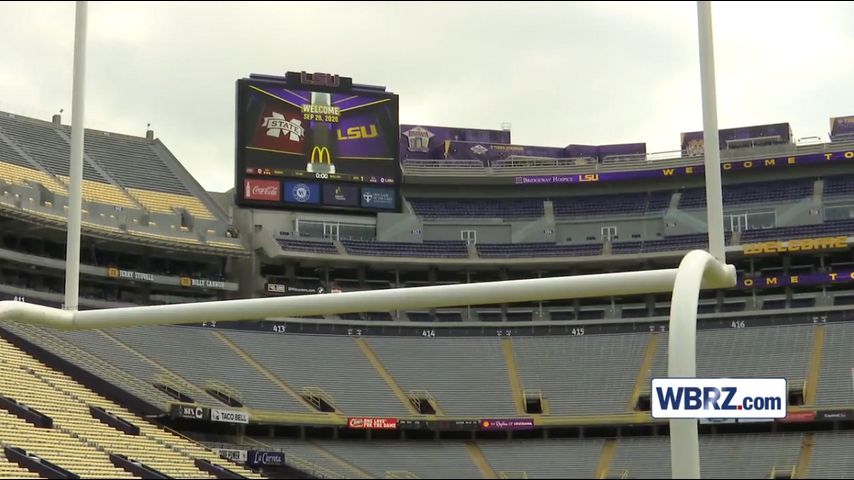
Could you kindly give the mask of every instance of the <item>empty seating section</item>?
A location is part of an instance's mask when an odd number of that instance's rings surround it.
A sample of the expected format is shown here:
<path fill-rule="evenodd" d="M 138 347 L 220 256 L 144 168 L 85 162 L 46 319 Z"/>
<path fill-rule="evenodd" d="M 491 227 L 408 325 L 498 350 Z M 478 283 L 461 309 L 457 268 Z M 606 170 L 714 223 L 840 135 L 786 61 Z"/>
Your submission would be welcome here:
<path fill-rule="evenodd" d="M 83 190 L 83 199 L 86 201 L 119 206 L 129 208 L 139 208 L 122 189 L 111 184 L 84 180 L 82 188 Z M 64 183 L 68 184 L 70 179 L 66 176 L 58 176 Z"/>
<path fill-rule="evenodd" d="M 377 242 L 342 240 L 341 242 L 349 254 L 353 255 L 370 256 L 409 257 L 452 258 L 468 258 L 468 251 L 465 243 L 461 241 L 426 241 L 422 243 L 387 242 Z"/>
<path fill-rule="evenodd" d="M 680 200 L 679 198 L 678 208 L 685 210 L 689 209 L 706 208 L 706 194 L 704 188 L 692 188 L 681 191 Z"/>
<path fill-rule="evenodd" d="M 627 410 L 631 393 L 649 338 L 647 333 L 626 335 L 565 336 L 545 337 L 512 337 L 513 348 L 522 389 L 541 390 L 550 407 L 551 415 L 585 415 L 623 412 Z"/>
<path fill-rule="evenodd" d="M 724 205 L 761 204 L 798 201 L 809 197 L 813 194 L 814 179 L 797 179 L 783 181 L 746 183 L 742 184 L 723 185 L 722 190 Z M 679 209 L 705 208 L 706 203 L 706 195 L 704 187 L 683 190 L 679 204 Z"/>
<path fill-rule="evenodd" d="M 666 237 L 660 240 L 643 241 L 641 247 L 642 251 L 647 253 L 677 251 L 686 251 L 699 248 L 706 249 L 708 245 L 708 235 L 704 233 L 702 234 L 697 234 L 681 235 Z M 623 250 L 623 244 L 614 244 L 612 247 L 612 253 L 628 253 L 635 248 L 633 244 L 626 249 L 630 251 Z"/>
<path fill-rule="evenodd" d="M 120 185 L 128 189 L 144 190 L 175 194 L 179 196 L 193 196 L 187 188 L 173 173 L 168 165 L 152 148 L 147 139 L 130 137 L 122 135 L 111 135 L 96 131 L 87 131 L 85 137 L 85 145 L 86 153 L 112 175 Z M 157 176 L 151 173 L 157 171 Z"/>
<path fill-rule="evenodd" d="M 847 407 L 851 405 L 852 385 L 854 374 L 851 370 L 854 366 L 854 324 L 847 323 L 830 323 L 826 325 L 826 331 L 822 362 L 820 367 L 818 387 L 816 398 L 817 405 L 828 407 Z"/>
<path fill-rule="evenodd" d="M 602 244 L 574 245 L 562 245 L 551 243 L 520 243 L 518 244 L 477 244 L 478 255 L 482 258 L 530 258 L 556 256 L 589 256 L 600 255 L 602 251 Z"/>
<path fill-rule="evenodd" d="M 403 472 L 408 472 L 418 478 L 482 478 L 480 471 L 471 459 L 462 442 L 409 442 L 387 441 L 363 442 L 343 442 L 323 441 L 316 444 L 337 456 L 346 459 L 355 466 L 378 478 L 394 478 L 396 471 L 399 478 Z"/>
<path fill-rule="evenodd" d="M 300 391 L 305 387 L 319 387 L 334 398 L 337 409 L 348 415 L 381 416 L 405 416 L 410 412 L 393 393 L 362 353 L 353 339 L 339 336 L 285 335 L 238 332 L 229 332 L 224 334 L 274 375 L 286 382 L 293 390 Z M 288 352 L 288 359 L 283 362 L 282 351 Z"/>
<path fill-rule="evenodd" d="M 492 218 L 535 218 L 544 216 L 543 198 L 516 198 L 512 199 L 502 198 L 478 199 L 448 199 L 408 198 L 416 214 L 425 218 L 444 218 L 467 217 Z"/>
<path fill-rule="evenodd" d="M 786 240 L 798 238 L 812 238 L 826 236 L 837 235 L 854 236 L 854 219 L 849 219 L 845 220 L 837 220 L 815 225 L 807 225 L 766 229 L 747 230 L 741 233 L 741 244 L 748 243 L 753 241 L 776 240 Z"/>
<path fill-rule="evenodd" d="M 611 247 L 611 253 L 616 255 L 619 254 L 634 254 L 642 252 L 644 241 L 629 241 L 627 242 L 623 242 L 613 243 Z"/>
<path fill-rule="evenodd" d="M 37 428 L 4 410 L 0 410 L 0 444 L 7 446 L 19 448 L 68 470 L 84 478 L 135 478 L 126 472 L 112 465 L 107 454 L 99 451 L 94 447 L 87 445 L 84 440 L 76 438 L 55 428 L 45 429 Z M 8 372 L 0 368 L 0 372 L 8 375 Z"/>
<path fill-rule="evenodd" d="M 271 382 L 266 377 L 229 348 L 207 329 L 190 327 L 153 327 L 149 328 L 110 329 L 107 333 L 134 349 L 157 361 L 161 365 L 202 389 L 219 381 L 240 395 L 239 399 L 246 407 L 264 410 L 287 412 L 307 412 L 309 407 L 292 397 Z M 215 356 L 207 352 L 216 352 Z"/>
<path fill-rule="evenodd" d="M 412 338 L 389 337 L 380 339 L 365 339 L 385 367 L 404 391 L 428 391 L 436 400 L 439 408 L 447 415 L 493 416 L 516 415 L 514 400 L 507 379 L 507 373 L 500 340 L 491 338 Z"/>
<path fill-rule="evenodd" d="M 333 243 L 326 241 L 308 241 L 288 239 L 278 239 L 277 241 L 283 250 L 288 250 L 324 254 L 338 254 L 338 251 Z"/>
<path fill-rule="evenodd" d="M 194 465 L 193 457 L 207 459 L 219 464 L 227 464 L 210 452 L 187 440 L 153 426 L 140 417 L 106 399 L 95 394 L 63 374 L 51 369 L 0 340 L 0 350 L 4 351 L 0 371 L 7 369 L 0 377 L 0 388 L 4 394 L 51 417 L 54 422 L 54 429 L 38 429 L 38 433 L 29 435 L 36 442 L 44 431 L 70 433 L 81 444 L 94 447 L 92 452 L 87 452 L 86 461 L 81 464 L 72 458 L 54 462 L 84 477 L 134 478 L 128 473 L 111 465 L 107 457 L 106 452 L 126 455 L 130 459 L 140 461 L 153 468 L 176 478 L 210 478 Z M 127 435 L 94 419 L 89 412 L 89 406 L 100 407 L 140 428 L 140 436 Z M 226 468 L 241 471 L 244 475 L 261 478 L 240 467 L 228 464 Z M 5 429 L 0 429 L 0 439 L 4 436 Z"/>
<path fill-rule="evenodd" d="M 477 444 L 490 465 L 500 477 L 500 472 L 525 472 L 529 478 L 596 478 L 597 464 L 605 441 L 600 439 L 589 439 L 583 440 L 554 438 L 549 440 L 495 441 L 481 441 Z"/>
<path fill-rule="evenodd" d="M 63 331 L 21 324 L 12 323 L 4 324 L 4 328 L 86 370 L 153 404 L 165 408 L 176 400 L 155 388 L 151 379 L 167 373 L 117 345 L 114 341 L 93 331 Z M 182 393 L 188 395 L 198 402 L 213 405 L 219 404 L 214 399 L 197 391 L 192 391 L 191 387 L 183 389 Z"/>
<path fill-rule="evenodd" d="M 49 172 L 57 176 L 69 176 L 70 145 L 56 130 L 52 125 L 46 122 L 18 117 L 13 118 L 6 114 L 0 114 L 0 133 L 4 133 L 7 137 L 30 157 L 41 165 Z M 84 159 L 83 166 L 83 179 L 103 183 L 109 182 Z"/>
<path fill-rule="evenodd" d="M 828 479 L 849 478 L 854 478 L 854 439 L 854 432 L 848 431 L 846 432 L 822 432 L 816 433 L 809 468 L 804 478 L 824 478 Z"/>
<path fill-rule="evenodd" d="M 67 188 L 54 177 L 41 171 L 28 167 L 20 166 L 4 162 L 0 159 L 0 179 L 10 184 L 17 185 L 28 185 L 28 182 L 35 182 L 40 184 L 51 192 L 67 194 Z"/>
<path fill-rule="evenodd" d="M 199 219 L 216 220 L 215 215 L 174 173 L 168 164 L 145 139 L 87 131 L 85 137 L 83 172 L 83 190 L 84 200 L 137 209 L 137 202 L 152 212 L 175 214 L 177 209 L 183 209 Z M 51 174 L 67 183 L 69 172 L 70 143 L 60 135 L 60 128 L 67 136 L 71 130 L 66 126 L 58 127 L 49 123 L 0 113 L 0 133 L 4 134 L 34 161 L 41 165 Z M 0 177 L 22 185 L 24 179 L 41 183 L 50 190 L 65 193 L 65 187 L 50 175 L 33 169 L 31 165 L 0 138 Z M 105 178 L 90 162 L 99 165 L 119 185 L 114 185 L 109 178 Z M 9 169 L 9 164 L 17 165 L 18 169 Z"/>
<path fill-rule="evenodd" d="M 840 176 L 825 177 L 824 182 L 823 197 L 828 198 L 847 197 L 854 196 L 854 176 L 850 175 L 838 175 Z"/>
<path fill-rule="evenodd" d="M 712 478 L 729 479 L 735 476 L 739 478 L 769 478 L 772 469 L 791 471 L 798 463 L 802 438 L 802 434 L 791 434 L 782 433 L 773 435 L 746 435 L 700 436 L 700 449 L 701 471 L 703 478 Z"/>
<path fill-rule="evenodd" d="M 183 209 L 199 219 L 214 220 L 214 216 L 210 211 L 198 198 L 194 196 L 160 192 L 156 191 L 127 188 L 128 192 L 149 210 L 153 212 L 175 214 L 177 209 Z"/>
<path fill-rule="evenodd" d="M 801 445 L 801 434 L 776 434 L 772 435 L 724 435 L 716 436 L 704 435 L 700 437 L 700 449 L 701 473 L 703 478 L 768 478 L 773 468 L 790 470 L 797 464 Z M 671 478 L 670 446 L 668 437 L 659 438 L 625 438 L 618 440 L 617 448 L 610 468 L 611 478 L 617 478 L 624 473 L 629 478 Z"/>
<path fill-rule="evenodd" d="M 30 169 L 34 167 L 25 159 L 0 137 L 0 163 L 6 163 Z"/>
<path fill-rule="evenodd" d="M 615 193 L 604 195 L 569 197 L 559 197 L 553 199 L 555 217 L 580 217 L 618 215 L 628 216 L 660 213 L 667 209 L 672 195 L 672 191 L 655 191 L 648 192 Z"/>
<path fill-rule="evenodd" d="M 753 327 L 733 329 L 711 329 L 697 330 L 697 377 L 786 377 L 790 388 L 802 387 L 807 375 L 814 334 L 814 328 L 811 324 L 773 327 Z M 650 373 L 650 378 L 667 377 L 667 334 L 663 335 L 658 347 L 658 352 Z M 847 392 L 850 394 L 850 383 Z"/>

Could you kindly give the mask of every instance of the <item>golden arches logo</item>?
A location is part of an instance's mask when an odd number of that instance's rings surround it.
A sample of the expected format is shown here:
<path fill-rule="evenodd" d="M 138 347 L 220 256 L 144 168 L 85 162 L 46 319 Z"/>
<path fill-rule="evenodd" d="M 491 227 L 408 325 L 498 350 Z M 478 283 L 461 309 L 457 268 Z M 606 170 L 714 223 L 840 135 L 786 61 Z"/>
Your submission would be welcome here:
<path fill-rule="evenodd" d="M 310 159 L 310 163 L 314 164 L 315 162 L 323 164 L 325 159 L 327 164 L 332 165 L 332 159 L 331 154 L 328 147 L 320 147 L 316 146 L 312 148 Z"/>

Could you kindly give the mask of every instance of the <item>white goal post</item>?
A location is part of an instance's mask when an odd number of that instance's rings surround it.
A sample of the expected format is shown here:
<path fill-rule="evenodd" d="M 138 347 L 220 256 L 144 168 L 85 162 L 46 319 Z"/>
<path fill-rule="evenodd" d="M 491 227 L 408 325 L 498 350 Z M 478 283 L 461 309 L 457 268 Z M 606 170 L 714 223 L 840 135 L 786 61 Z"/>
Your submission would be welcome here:
<path fill-rule="evenodd" d="M 353 312 L 415 309 L 501 303 L 672 292 L 669 332 L 669 355 L 668 376 L 673 377 L 696 377 L 696 327 L 699 293 L 701 289 L 729 288 L 736 284 L 735 267 L 725 263 L 720 162 L 717 123 L 710 1 L 699 1 L 698 16 L 703 116 L 709 252 L 695 249 L 684 256 L 678 268 L 640 271 L 423 287 L 272 298 L 260 298 L 185 304 L 76 311 L 79 255 L 69 254 L 68 276 L 67 291 L 75 297 L 65 303 L 73 308 L 65 310 L 12 301 L 0 301 L 0 321 L 14 321 L 70 330 L 165 324 L 201 323 L 207 321 L 237 321 L 279 317 L 336 314 Z M 82 98 L 83 93 L 82 70 L 86 19 L 86 2 L 78 2 L 75 55 L 74 104 L 72 155 L 78 157 L 71 170 L 71 192 L 78 191 L 82 180 Z M 700 478 L 697 420 L 671 419 L 670 425 L 672 477 L 677 478 Z M 69 206 L 69 249 L 79 249 L 80 193 L 74 195 L 78 204 Z M 71 238 L 72 225 L 77 234 Z M 76 214 L 76 227 L 71 223 Z"/>

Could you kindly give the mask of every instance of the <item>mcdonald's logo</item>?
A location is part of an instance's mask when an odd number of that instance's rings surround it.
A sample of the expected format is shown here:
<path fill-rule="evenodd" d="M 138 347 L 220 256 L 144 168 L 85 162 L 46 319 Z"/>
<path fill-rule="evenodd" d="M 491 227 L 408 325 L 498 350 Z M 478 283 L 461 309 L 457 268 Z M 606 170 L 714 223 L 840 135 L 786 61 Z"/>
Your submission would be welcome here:
<path fill-rule="evenodd" d="M 331 154 L 328 147 L 320 147 L 316 146 L 312 148 L 310 159 L 310 163 L 313 164 L 316 162 L 322 164 L 323 164 L 325 159 L 327 164 L 330 165 L 332 164 Z"/>

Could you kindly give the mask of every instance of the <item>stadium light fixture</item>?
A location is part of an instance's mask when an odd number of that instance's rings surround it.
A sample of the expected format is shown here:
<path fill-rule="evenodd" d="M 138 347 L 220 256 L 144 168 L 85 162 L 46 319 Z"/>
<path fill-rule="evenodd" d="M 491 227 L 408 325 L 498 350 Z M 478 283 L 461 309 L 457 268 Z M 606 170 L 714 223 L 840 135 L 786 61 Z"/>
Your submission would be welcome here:
<path fill-rule="evenodd" d="M 720 163 L 717 123 L 711 6 L 709 1 L 697 1 L 703 111 L 709 252 L 694 250 L 683 257 L 678 269 L 669 269 L 410 288 L 291 297 L 249 299 L 185 304 L 76 311 L 79 274 L 80 221 L 82 172 L 83 91 L 85 53 L 86 1 L 78 1 L 75 40 L 71 181 L 69 215 L 68 266 L 66 284 L 66 310 L 10 301 L 0 301 L 0 321 L 13 321 L 43 325 L 60 329 L 86 329 L 159 324 L 173 324 L 249 320 L 275 316 L 300 316 L 345 313 L 362 311 L 428 308 L 466 305 L 672 292 L 670 320 L 668 376 L 673 377 L 696 377 L 696 326 L 700 288 L 729 288 L 736 284 L 735 266 L 725 264 Z M 677 478 L 700 478 L 697 420 L 670 419 L 672 477 Z"/>

